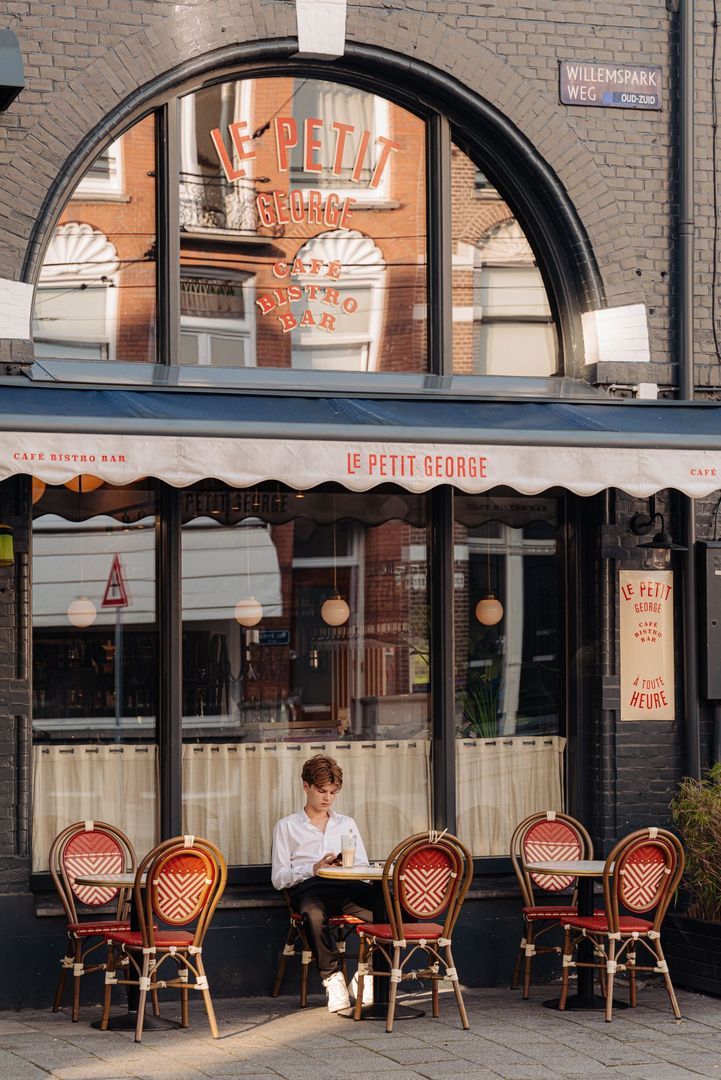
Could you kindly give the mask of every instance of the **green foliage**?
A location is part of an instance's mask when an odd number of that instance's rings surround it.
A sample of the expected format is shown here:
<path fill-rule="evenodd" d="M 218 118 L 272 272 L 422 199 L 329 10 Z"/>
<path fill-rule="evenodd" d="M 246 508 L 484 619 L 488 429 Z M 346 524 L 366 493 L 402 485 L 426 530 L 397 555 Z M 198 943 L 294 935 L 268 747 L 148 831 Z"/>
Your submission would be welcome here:
<path fill-rule="evenodd" d="M 472 738 L 494 738 L 498 733 L 498 712 L 500 689 L 500 674 L 501 660 L 497 657 L 480 674 L 476 674 L 466 689 L 459 694 L 459 702 L 463 713 L 462 736 Z"/>
<path fill-rule="evenodd" d="M 721 923 L 721 763 L 717 763 L 709 770 L 705 780 L 686 778 L 681 782 L 678 793 L 671 804 L 672 813 L 684 846 L 686 858 L 685 880 L 691 899 L 688 914 L 700 919 Z"/>

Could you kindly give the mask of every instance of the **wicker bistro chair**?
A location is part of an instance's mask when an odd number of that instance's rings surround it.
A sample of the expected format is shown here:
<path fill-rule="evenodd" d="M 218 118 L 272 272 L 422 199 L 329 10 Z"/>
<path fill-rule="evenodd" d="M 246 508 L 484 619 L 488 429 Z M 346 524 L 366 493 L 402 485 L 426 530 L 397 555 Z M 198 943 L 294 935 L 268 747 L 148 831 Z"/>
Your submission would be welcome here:
<path fill-rule="evenodd" d="M 301 957 L 300 1007 L 304 1009 L 307 1005 L 309 972 L 313 957 L 302 914 L 294 910 L 289 890 L 283 890 L 289 913 L 289 928 L 284 944 L 271 994 L 274 998 L 279 996 L 290 957 Z M 347 984 L 346 942 L 362 919 L 351 915 L 329 916 L 328 924 L 336 940 L 336 950 L 340 957 L 341 970 Z"/>
<path fill-rule="evenodd" d="M 517 987 L 523 966 L 523 999 L 529 998 L 532 960 L 534 956 L 552 952 L 561 953 L 560 945 L 538 945 L 538 939 L 549 932 L 560 928 L 564 920 L 577 913 L 576 898 L 577 879 L 562 875 L 532 873 L 526 868 L 529 862 L 551 860 L 593 859 L 593 846 L 590 836 L 582 824 L 571 817 L 559 812 L 549 810 L 528 816 L 516 827 L 511 840 L 511 859 L 523 899 L 523 927 L 511 985 L 512 990 Z M 574 889 L 569 903 L 564 903 L 562 897 L 554 904 L 540 904 L 536 891 L 557 894 L 570 888 Z"/>
<path fill-rule="evenodd" d="M 172 838 L 160 844 L 144 857 L 137 869 L 133 891 L 140 930 L 114 932 L 107 936 L 108 953 L 104 1002 L 100 1028 L 107 1031 L 110 1013 L 112 986 L 118 984 L 139 986 L 139 997 L 135 1041 L 141 1041 L 147 993 L 157 988 L 179 988 L 181 998 L 181 1027 L 187 1027 L 189 1022 L 189 990 L 198 990 L 202 994 L 213 1038 L 218 1038 L 219 1034 L 202 957 L 203 941 L 226 884 L 227 876 L 226 861 L 217 847 L 209 841 L 191 836 Z M 157 976 L 168 960 L 175 966 L 175 974 L 162 980 Z M 129 960 L 128 977 L 118 979 L 117 970 L 126 956 Z M 195 930 L 182 929 L 194 922 Z M 133 970 L 137 977 L 129 977 Z"/>
<path fill-rule="evenodd" d="M 667 909 L 683 873 L 684 855 L 680 842 L 671 832 L 660 828 L 645 828 L 629 835 L 617 843 L 606 860 L 603 874 L 604 912 L 590 917 L 571 916 L 566 923 L 563 956 L 563 980 L 559 1009 L 565 1009 L 568 990 L 570 968 L 582 966 L 573 960 L 574 950 L 584 938 L 591 940 L 598 961 L 591 964 L 606 975 L 606 999 L 605 1020 L 611 1022 L 615 974 L 625 970 L 629 981 L 629 1005 L 636 1006 L 636 977 L 638 972 L 649 972 L 663 975 L 674 1015 L 679 1020 L 681 1015 L 660 941 L 660 928 Z M 637 952 L 640 946 L 644 951 L 641 956 L 653 958 L 651 965 L 637 963 Z"/>
<path fill-rule="evenodd" d="M 469 1025 L 451 949 L 451 936 L 472 878 L 473 868 L 470 853 L 454 835 L 430 831 L 416 834 L 399 843 L 389 856 L 383 868 L 382 887 L 389 923 L 362 923 L 356 929 L 360 939 L 358 971 L 358 991 L 354 1014 L 355 1021 L 362 1018 L 363 983 L 365 978 L 390 977 L 390 986 L 386 1030 L 392 1032 L 398 984 L 407 979 L 422 978 L 431 980 L 433 1017 L 439 1017 L 438 983 L 443 979 L 451 980 L 463 1028 L 467 1029 Z M 426 962 L 420 970 L 407 970 L 408 962 L 419 950 Z M 376 969 L 373 962 L 379 952 L 385 959 L 389 968 Z M 405 915 L 420 921 L 443 917 L 443 923 L 426 921 L 406 922 Z"/>
<path fill-rule="evenodd" d="M 87 958 L 98 949 L 103 947 L 107 933 L 129 928 L 128 916 L 130 889 L 78 885 L 75 878 L 94 873 L 134 872 L 136 863 L 135 851 L 130 841 L 119 829 L 105 822 L 86 820 L 69 825 L 55 837 L 50 850 L 49 860 L 51 876 L 66 913 L 68 942 L 65 955 L 61 960 L 61 971 L 53 1003 L 53 1012 L 59 1012 L 68 971 L 73 974 L 72 1022 L 78 1021 L 81 977 L 106 968 L 105 962 L 93 962 L 88 967 Z M 115 910 L 105 915 L 97 910 L 112 904 Z"/>

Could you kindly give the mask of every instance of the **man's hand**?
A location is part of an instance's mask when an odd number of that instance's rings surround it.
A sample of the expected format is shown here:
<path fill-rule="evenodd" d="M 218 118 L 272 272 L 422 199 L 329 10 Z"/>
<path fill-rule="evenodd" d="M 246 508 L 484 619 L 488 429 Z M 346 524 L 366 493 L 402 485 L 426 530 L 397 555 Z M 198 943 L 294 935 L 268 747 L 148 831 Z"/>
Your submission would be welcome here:
<path fill-rule="evenodd" d="M 313 869 L 313 875 L 317 875 L 319 869 L 322 868 L 337 865 L 339 860 L 340 856 L 329 853 L 322 857 L 319 861 L 314 864 Z"/>

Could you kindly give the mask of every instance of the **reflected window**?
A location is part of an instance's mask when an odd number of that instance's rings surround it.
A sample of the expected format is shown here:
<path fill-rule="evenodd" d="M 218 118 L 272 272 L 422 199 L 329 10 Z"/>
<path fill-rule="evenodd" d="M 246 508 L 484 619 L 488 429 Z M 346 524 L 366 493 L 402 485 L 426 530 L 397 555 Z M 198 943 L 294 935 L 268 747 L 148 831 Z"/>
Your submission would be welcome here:
<path fill-rule="evenodd" d="M 180 363 L 220 367 L 245 367 L 255 365 L 255 321 L 253 277 L 238 271 L 183 267 L 181 271 L 181 306 Z"/>
<path fill-rule="evenodd" d="M 52 235 L 42 264 L 35 300 L 32 327 L 36 356 L 48 358 L 155 362 L 156 358 L 156 262 L 155 117 L 147 116 L 101 153 L 77 186 Z"/>
<path fill-rule="evenodd" d="M 458 147 L 454 146 L 452 154 L 453 273 L 454 371 L 460 374 L 546 376 L 558 373 L 558 350 L 556 330 L 546 290 L 531 246 L 511 210 L 488 179 Z"/>
<path fill-rule="evenodd" d="M 344 770 L 343 805 L 352 812 L 379 858 L 408 833 L 427 828 L 430 821 L 430 749 L 428 599 L 425 499 L 402 492 L 307 492 L 302 500 L 284 489 L 235 492 L 207 483 L 183 494 L 183 725 L 184 827 L 212 838 L 238 864 L 268 863 L 274 821 L 302 805 L 299 764 L 313 752 L 324 750 L 339 760 Z M 336 606 L 346 604 L 337 622 Z"/>
<path fill-rule="evenodd" d="M 559 503 L 552 497 L 490 496 L 486 498 L 456 496 L 455 567 L 456 591 L 456 782 L 458 834 L 466 837 L 475 856 L 507 854 L 514 825 L 537 810 L 564 809 L 563 756 L 565 741 L 561 733 L 563 652 L 560 555 L 558 535 Z M 502 606 L 489 614 L 477 605 L 489 594 L 500 600 Z"/>
<path fill-rule="evenodd" d="M 99 819 L 119 824 L 139 851 L 148 850 L 157 838 L 157 736 L 158 637 L 155 609 L 155 493 L 141 484 L 115 489 L 88 476 L 59 487 L 35 486 L 33 533 L 33 870 L 45 870 L 51 841 L 62 828 L 76 820 Z"/>

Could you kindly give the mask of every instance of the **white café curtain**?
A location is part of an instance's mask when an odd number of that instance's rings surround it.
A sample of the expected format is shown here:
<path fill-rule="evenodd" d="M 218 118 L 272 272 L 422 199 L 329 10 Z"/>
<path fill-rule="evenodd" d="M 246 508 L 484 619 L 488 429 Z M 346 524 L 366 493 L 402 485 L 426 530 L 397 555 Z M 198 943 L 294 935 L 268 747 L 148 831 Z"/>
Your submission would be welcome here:
<path fill-rule="evenodd" d="M 456 739 L 457 798 L 457 833 L 470 847 L 473 854 L 479 856 L 508 855 L 511 836 L 517 824 L 531 813 L 549 809 L 564 810 L 563 755 L 566 740 L 558 736 L 533 736 L 483 740 Z"/>
<path fill-rule="evenodd" d="M 401 838 L 431 826 L 430 741 L 418 739 L 370 742 L 185 744 L 183 748 L 183 830 L 206 837 L 219 846 L 231 865 L 252 865 L 269 863 L 274 822 L 304 805 L 300 774 L 303 762 L 315 753 L 325 752 L 338 760 L 344 772 L 344 784 L 336 803 L 337 810 L 355 817 L 372 859 L 384 858 Z M 157 839 L 157 747 L 150 745 L 36 746 L 34 752 L 33 870 L 45 870 L 53 837 L 69 823 L 90 818 L 112 822 L 126 832 L 141 856 Z M 457 833 L 476 855 L 505 855 L 515 825 L 532 811 L 563 808 L 563 739 L 556 735 L 456 741 L 457 785 Z"/>
<path fill-rule="evenodd" d="M 303 807 L 304 795 L 300 775 L 303 762 L 314 754 L 325 753 L 335 758 L 343 768 L 344 783 L 334 807 L 355 818 L 371 858 L 382 859 L 402 837 L 430 827 L 430 744 L 428 739 L 368 742 L 185 744 L 183 748 L 184 831 L 204 836 L 218 844 L 232 865 L 270 863 L 273 826 L 278 819 Z"/>
<path fill-rule="evenodd" d="M 35 745 L 33 753 L 33 784 L 32 865 L 35 872 L 47 869 L 49 852 L 54 837 L 69 824 L 90 819 L 109 822 L 127 834 L 140 858 L 156 843 L 158 835 L 157 766 L 157 746 L 150 744 L 127 745 Z"/>

